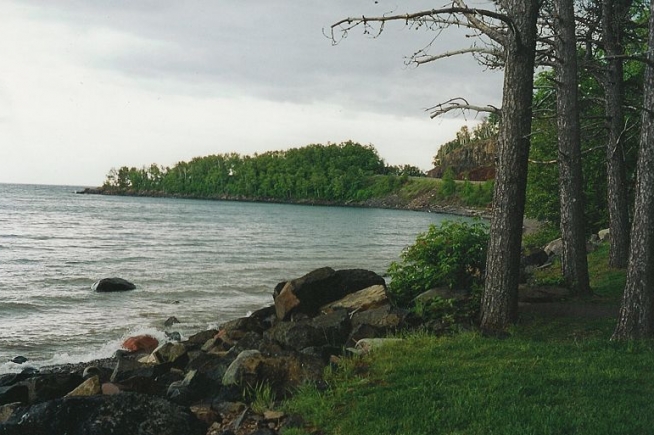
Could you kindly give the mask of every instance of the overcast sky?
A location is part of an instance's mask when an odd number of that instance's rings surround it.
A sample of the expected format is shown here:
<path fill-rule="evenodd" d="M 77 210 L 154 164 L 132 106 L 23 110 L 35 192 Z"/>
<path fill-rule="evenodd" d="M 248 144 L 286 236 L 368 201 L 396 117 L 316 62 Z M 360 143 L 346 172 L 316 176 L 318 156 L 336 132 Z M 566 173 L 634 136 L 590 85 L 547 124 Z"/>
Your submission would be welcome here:
<path fill-rule="evenodd" d="M 408 8 L 396 1 L 376 0 L 291 1 L 287 0 L 194 1 L 160 0 L 51 0 L 17 1 L 0 1 L 0 182 L 100 186 L 111 167 L 157 164 L 169 165 L 198 156 L 230 152 L 244 154 L 350 140 L 373 145 L 388 164 L 411 164 L 428 170 L 439 145 L 453 138 L 460 126 L 477 122 L 474 114 L 431 120 L 424 109 L 453 97 L 464 96 L 473 104 L 500 106 L 501 74 L 484 70 L 469 58 L 451 58 L 417 68 L 405 65 L 406 57 L 428 44 L 436 36 L 433 32 L 407 29 L 400 23 L 388 26 L 376 40 L 357 29 L 335 47 L 322 33 L 334 22 L 348 16 L 409 12 L 443 6 L 432 2 L 413 0 Z M 469 40 L 460 32 L 444 32 L 434 41 L 432 53 L 465 47 Z"/>

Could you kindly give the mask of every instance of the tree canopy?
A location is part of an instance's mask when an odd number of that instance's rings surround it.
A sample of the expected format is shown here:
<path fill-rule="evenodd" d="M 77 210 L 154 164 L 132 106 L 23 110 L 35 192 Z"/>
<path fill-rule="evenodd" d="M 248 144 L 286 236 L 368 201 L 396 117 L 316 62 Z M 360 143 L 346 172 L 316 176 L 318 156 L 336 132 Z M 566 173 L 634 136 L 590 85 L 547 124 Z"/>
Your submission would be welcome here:
<path fill-rule="evenodd" d="M 314 144 L 285 151 L 272 151 L 245 157 L 235 153 L 211 155 L 179 162 L 172 167 L 163 167 L 156 164 L 139 168 L 125 166 L 109 172 L 103 187 L 106 191 L 118 193 L 175 195 L 202 198 L 234 198 L 265 199 L 285 201 L 309 200 L 340 201 L 360 201 L 387 193 L 398 187 L 406 177 L 421 174 L 419 169 L 409 165 L 398 167 L 386 165 L 372 145 L 363 145 L 350 141 L 337 144 Z"/>

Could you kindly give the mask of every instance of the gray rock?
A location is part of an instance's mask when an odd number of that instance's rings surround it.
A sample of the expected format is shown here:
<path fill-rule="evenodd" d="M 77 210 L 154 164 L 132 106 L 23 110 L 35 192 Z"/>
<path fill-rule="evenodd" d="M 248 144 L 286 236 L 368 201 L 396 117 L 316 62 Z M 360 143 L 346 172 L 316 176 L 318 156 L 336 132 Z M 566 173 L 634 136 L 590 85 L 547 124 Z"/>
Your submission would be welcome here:
<path fill-rule="evenodd" d="M 202 376 L 198 374 L 197 370 L 191 370 L 186 375 L 183 380 L 172 382 L 168 388 L 166 395 L 168 399 L 176 403 L 183 404 L 189 404 L 202 395 L 205 389 L 202 380 Z"/>
<path fill-rule="evenodd" d="M 362 311 L 378 307 L 388 303 L 388 298 L 385 285 L 374 285 L 350 294 L 339 300 L 321 307 L 321 312 L 326 312 L 341 308 L 351 311 Z"/>
<path fill-rule="evenodd" d="M 312 325 L 310 320 L 305 320 L 301 322 L 279 322 L 269 330 L 264 333 L 264 337 L 274 341 L 286 348 L 299 350 L 308 347 L 322 346 L 327 344 L 327 337 L 317 328 Z"/>
<path fill-rule="evenodd" d="M 171 316 L 164 322 L 164 326 L 167 327 L 169 327 L 177 323 L 181 323 L 175 316 Z"/>
<path fill-rule="evenodd" d="M 28 403 L 29 399 L 29 391 L 27 386 L 23 385 L 13 385 L 6 387 L 0 387 L 0 405 L 3 405 L 17 402 L 24 403 Z"/>
<path fill-rule="evenodd" d="M 610 230 L 608 229 L 603 229 L 598 232 L 598 235 L 599 239 L 601 242 L 605 242 L 609 240 L 610 234 Z"/>
<path fill-rule="evenodd" d="M 132 290 L 136 288 L 134 284 L 128 281 L 121 278 L 114 277 L 112 278 L 104 278 L 94 283 L 91 287 L 92 290 L 98 292 L 118 292 Z"/>
<path fill-rule="evenodd" d="M 559 238 L 555 240 L 546 245 L 544 249 L 548 256 L 559 256 L 562 254 L 563 248 L 563 243 L 561 238 Z"/>
<path fill-rule="evenodd" d="M 2 424 L 8 420 L 16 409 L 20 406 L 20 402 L 14 402 L 9 404 L 1 405 L 0 408 L 0 424 Z"/>
<path fill-rule="evenodd" d="M 204 435 L 207 427 L 202 423 L 186 408 L 179 406 L 159 397 L 123 392 L 124 393 L 109 396 L 69 397 L 52 400 L 41 404 L 17 409 L 4 424 L 0 432 L 4 435 L 17 435 L 21 434 L 40 435 L 62 434 L 79 435 L 131 434 L 136 433 L 143 435 Z"/>
<path fill-rule="evenodd" d="M 379 308 L 358 313 L 355 313 L 352 317 L 352 322 L 353 328 L 357 328 L 361 325 L 368 325 L 376 329 L 384 332 L 388 332 L 396 330 L 404 326 L 408 311 L 398 308 L 391 307 L 390 304 Z"/>
<path fill-rule="evenodd" d="M 241 375 L 244 369 L 243 365 L 245 361 L 249 358 L 256 356 L 261 355 L 258 350 L 247 350 L 240 353 L 237 357 L 230 365 L 227 369 L 223 377 L 222 384 L 225 385 L 235 385 L 239 383 Z"/>
<path fill-rule="evenodd" d="M 28 360 L 26 357 L 22 356 L 17 356 L 10 360 L 10 361 L 17 364 L 22 364 L 28 361 Z"/>

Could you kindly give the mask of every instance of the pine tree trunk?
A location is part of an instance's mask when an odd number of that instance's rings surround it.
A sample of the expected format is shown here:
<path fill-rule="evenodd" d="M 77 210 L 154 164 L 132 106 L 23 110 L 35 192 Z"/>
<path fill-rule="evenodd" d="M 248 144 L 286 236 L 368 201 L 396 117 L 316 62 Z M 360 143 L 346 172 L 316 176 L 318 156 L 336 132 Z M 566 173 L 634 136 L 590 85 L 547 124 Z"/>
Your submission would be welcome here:
<path fill-rule="evenodd" d="M 577 55 L 576 46 L 574 9 L 573 0 L 555 0 L 555 43 L 558 62 L 556 69 L 557 83 L 558 164 L 559 170 L 560 210 L 561 220 L 560 224 L 563 245 L 562 264 L 563 277 L 572 294 L 579 295 L 589 295 L 591 291 L 589 282 L 585 235 L 584 200 L 581 154 L 580 125 L 578 103 Z"/>
<path fill-rule="evenodd" d="M 614 340 L 649 338 L 654 337 L 654 168 L 654 3 L 650 3 L 650 12 L 648 49 L 644 83 L 644 100 L 637 172 L 636 195 L 626 282 L 618 323 L 613 335 Z"/>
<path fill-rule="evenodd" d="M 502 8 L 510 17 L 514 25 L 508 32 L 510 40 L 504 48 L 506 53 L 502 107 L 498 145 L 497 172 L 495 182 L 485 285 L 481 309 L 481 327 L 486 330 L 502 330 L 517 320 L 517 300 L 520 256 L 530 140 L 536 27 L 539 4 L 538 0 L 508 0 L 500 2 Z"/>
<path fill-rule="evenodd" d="M 609 259 L 609 266 L 619 268 L 626 268 L 629 246 L 629 228 L 628 201 L 625 163 L 623 145 L 623 132 L 625 127 L 624 104 L 624 84 L 623 61 L 620 57 L 624 52 L 621 41 L 624 16 L 630 5 L 632 0 L 602 0 L 602 27 L 603 43 L 608 63 L 603 83 L 605 90 L 605 108 L 607 119 L 608 134 L 607 147 L 607 197 L 609 216 L 610 244 Z"/>

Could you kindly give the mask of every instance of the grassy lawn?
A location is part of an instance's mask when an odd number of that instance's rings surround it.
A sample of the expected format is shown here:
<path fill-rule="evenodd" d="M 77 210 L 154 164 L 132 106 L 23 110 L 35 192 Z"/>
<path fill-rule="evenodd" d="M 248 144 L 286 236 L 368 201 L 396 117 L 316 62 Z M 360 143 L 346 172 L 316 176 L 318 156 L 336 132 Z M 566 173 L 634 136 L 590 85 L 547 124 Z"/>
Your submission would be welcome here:
<path fill-rule="evenodd" d="M 589 316 L 555 316 L 533 313 L 521 319 L 507 339 L 487 338 L 475 332 L 467 332 L 440 338 L 418 333 L 374 351 L 371 355 L 344 360 L 326 374 L 328 388 L 321 390 L 307 385 L 289 402 L 284 404 L 286 411 L 299 413 L 325 434 L 408 434 L 480 434 L 654 434 L 654 344 L 649 342 L 616 343 L 609 341 L 615 322 L 615 317 Z M 587 305 L 589 313 L 618 303 L 624 280 L 624 271 L 609 270 L 600 264 L 606 264 L 607 249 L 603 248 L 589 256 L 596 296 L 589 300 L 570 300 L 563 304 Z M 293 429 L 283 433 L 291 435 L 305 434 L 313 431 Z"/>

